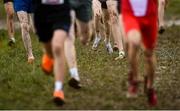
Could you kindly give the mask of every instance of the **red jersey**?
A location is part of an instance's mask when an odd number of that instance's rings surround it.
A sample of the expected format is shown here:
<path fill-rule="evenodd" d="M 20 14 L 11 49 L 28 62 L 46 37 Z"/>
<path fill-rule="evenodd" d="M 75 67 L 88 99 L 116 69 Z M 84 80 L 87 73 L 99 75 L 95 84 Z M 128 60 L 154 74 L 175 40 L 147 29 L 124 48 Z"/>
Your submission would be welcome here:
<path fill-rule="evenodd" d="M 123 22 L 125 30 L 126 34 L 127 33 L 130 31 L 135 29 L 136 30 L 140 31 L 142 36 L 142 41 L 145 47 L 145 48 L 152 49 L 155 47 L 157 39 L 157 18 L 158 14 L 157 7 L 158 7 L 157 0 L 122 0 L 122 12 Z"/>
<path fill-rule="evenodd" d="M 157 14 L 157 9 L 158 5 L 157 0 L 122 0 L 122 5 L 123 3 L 122 8 L 122 10 L 127 10 L 127 12 L 130 12 L 134 14 L 134 16 L 138 17 L 149 16 L 147 17 L 152 16 L 157 16 L 158 12 Z"/>

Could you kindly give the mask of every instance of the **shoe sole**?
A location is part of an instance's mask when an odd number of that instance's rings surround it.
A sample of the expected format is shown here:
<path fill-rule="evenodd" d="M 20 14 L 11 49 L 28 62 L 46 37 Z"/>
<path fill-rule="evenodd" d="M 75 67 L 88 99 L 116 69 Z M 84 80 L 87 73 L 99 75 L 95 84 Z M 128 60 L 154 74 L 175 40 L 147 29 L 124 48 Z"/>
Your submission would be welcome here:
<path fill-rule="evenodd" d="M 72 77 L 69 81 L 69 86 L 70 86 L 75 89 L 81 89 L 82 88 L 79 82 L 73 78 Z"/>
<path fill-rule="evenodd" d="M 60 98 L 56 97 L 54 98 L 54 102 L 57 106 L 61 106 L 65 104 L 64 100 Z"/>

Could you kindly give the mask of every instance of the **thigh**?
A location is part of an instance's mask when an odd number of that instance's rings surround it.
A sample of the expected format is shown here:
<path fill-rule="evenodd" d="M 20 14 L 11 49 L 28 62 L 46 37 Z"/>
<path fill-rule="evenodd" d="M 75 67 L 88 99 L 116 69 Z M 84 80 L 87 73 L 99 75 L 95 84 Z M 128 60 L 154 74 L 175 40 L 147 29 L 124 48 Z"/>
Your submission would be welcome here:
<path fill-rule="evenodd" d="M 157 34 L 158 30 L 157 32 L 158 28 L 157 29 L 158 26 L 157 21 L 155 20 L 158 20 L 153 18 L 148 20 L 148 25 L 147 23 L 143 26 L 141 27 L 142 33 L 142 38 L 145 50 L 146 49 L 154 49 L 156 45 L 157 39 Z"/>
<path fill-rule="evenodd" d="M 3 5 L 5 6 L 6 13 L 10 15 L 15 13 L 14 12 L 13 2 L 7 2 Z"/>
<path fill-rule="evenodd" d="M 23 11 L 18 11 L 17 14 L 18 18 L 21 24 L 22 23 L 27 23 L 28 24 L 29 23 L 28 18 L 28 13 Z"/>
<path fill-rule="evenodd" d="M 109 15 L 112 22 L 114 22 L 118 23 L 119 19 L 118 18 L 119 16 L 117 8 L 117 1 L 112 1 L 108 0 L 107 2 L 108 10 Z"/>

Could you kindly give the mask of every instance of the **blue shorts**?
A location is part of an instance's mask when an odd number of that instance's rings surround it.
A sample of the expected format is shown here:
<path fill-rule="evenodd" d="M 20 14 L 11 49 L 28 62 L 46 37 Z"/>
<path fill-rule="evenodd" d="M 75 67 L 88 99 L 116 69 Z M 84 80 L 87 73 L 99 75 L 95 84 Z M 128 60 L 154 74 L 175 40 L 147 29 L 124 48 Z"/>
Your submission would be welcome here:
<path fill-rule="evenodd" d="M 24 11 L 28 13 L 32 13 L 32 0 L 14 0 L 14 8 L 16 12 L 20 11 Z"/>

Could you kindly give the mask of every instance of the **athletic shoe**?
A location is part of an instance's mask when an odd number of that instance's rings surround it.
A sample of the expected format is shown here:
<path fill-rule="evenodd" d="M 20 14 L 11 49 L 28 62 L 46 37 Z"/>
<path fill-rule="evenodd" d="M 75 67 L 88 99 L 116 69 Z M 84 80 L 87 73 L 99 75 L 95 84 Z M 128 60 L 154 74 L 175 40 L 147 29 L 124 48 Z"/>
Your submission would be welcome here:
<path fill-rule="evenodd" d="M 113 47 L 113 51 L 118 51 L 119 50 L 117 44 L 115 43 Z"/>
<path fill-rule="evenodd" d="M 96 37 L 92 47 L 93 50 L 97 50 L 97 48 L 100 42 L 101 38 L 102 37 Z"/>
<path fill-rule="evenodd" d="M 13 37 L 14 38 L 10 38 L 8 44 L 10 46 L 16 45 L 15 44 L 15 38 Z"/>
<path fill-rule="evenodd" d="M 53 98 L 55 104 L 59 106 L 61 106 L 65 103 L 64 96 L 64 92 L 62 91 L 54 91 Z"/>
<path fill-rule="evenodd" d="M 109 54 L 112 54 L 113 52 L 113 50 L 110 42 L 109 41 L 106 45 L 106 48 Z"/>
<path fill-rule="evenodd" d="M 82 87 L 80 83 L 81 82 L 73 78 L 71 78 L 68 83 L 69 85 L 70 86 L 76 89 L 80 89 Z"/>
<path fill-rule="evenodd" d="M 148 102 L 150 106 L 156 106 L 157 104 L 157 96 L 155 91 L 152 87 L 151 89 L 148 89 L 147 92 Z"/>
<path fill-rule="evenodd" d="M 128 91 L 126 96 L 128 97 L 126 98 L 136 98 L 138 95 L 138 83 L 136 82 L 132 83 L 129 83 L 128 87 Z"/>
<path fill-rule="evenodd" d="M 165 31 L 165 27 L 164 26 L 160 26 L 159 29 L 159 34 L 163 34 Z"/>
<path fill-rule="evenodd" d="M 44 54 L 42 58 L 42 62 L 41 66 L 43 71 L 47 74 L 50 74 L 53 70 L 53 63 L 54 63 L 52 58 L 51 58 L 46 54 Z"/>
<path fill-rule="evenodd" d="M 139 82 L 138 81 L 134 81 L 133 78 L 133 73 L 131 72 L 129 72 L 128 77 L 128 91 L 126 96 L 128 97 L 126 98 L 136 98 L 138 95 L 138 84 Z"/>
<path fill-rule="evenodd" d="M 34 60 L 35 60 L 34 56 L 30 56 L 32 57 L 28 57 L 28 62 L 29 64 L 33 64 Z"/>
<path fill-rule="evenodd" d="M 125 58 L 125 52 L 123 51 L 119 51 L 119 56 L 114 59 L 116 60 Z"/>

